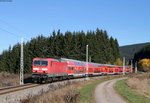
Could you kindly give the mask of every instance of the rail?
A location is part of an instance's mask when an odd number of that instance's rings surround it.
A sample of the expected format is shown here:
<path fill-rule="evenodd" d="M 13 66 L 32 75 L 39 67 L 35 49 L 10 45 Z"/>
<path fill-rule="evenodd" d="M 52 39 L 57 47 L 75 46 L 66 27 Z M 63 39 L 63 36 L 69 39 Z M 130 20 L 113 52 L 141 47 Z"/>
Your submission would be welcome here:
<path fill-rule="evenodd" d="M 22 90 L 34 87 L 41 85 L 39 84 L 34 84 L 28 83 L 30 84 L 26 84 L 17 86 L 13 86 L 4 88 L 0 88 L 0 95 L 5 95 L 3 94 L 11 93 Z"/>

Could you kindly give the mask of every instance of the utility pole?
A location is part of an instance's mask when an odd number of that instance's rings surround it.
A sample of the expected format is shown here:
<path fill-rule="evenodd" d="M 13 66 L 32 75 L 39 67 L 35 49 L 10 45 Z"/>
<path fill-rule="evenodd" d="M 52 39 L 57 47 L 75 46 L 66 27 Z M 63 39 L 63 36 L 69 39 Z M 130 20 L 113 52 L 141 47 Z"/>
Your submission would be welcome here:
<path fill-rule="evenodd" d="M 86 45 L 86 75 L 88 78 L 88 45 Z"/>
<path fill-rule="evenodd" d="M 23 54 L 23 38 L 21 38 L 21 51 L 20 64 L 20 85 L 23 85 L 24 83 L 23 73 L 24 69 L 23 71 L 24 67 Z"/>
<path fill-rule="evenodd" d="M 91 62 L 91 55 L 89 58 L 89 62 Z"/>
<path fill-rule="evenodd" d="M 125 57 L 123 57 L 123 75 L 125 75 Z"/>
<path fill-rule="evenodd" d="M 137 60 L 135 63 L 135 73 L 137 73 Z"/>

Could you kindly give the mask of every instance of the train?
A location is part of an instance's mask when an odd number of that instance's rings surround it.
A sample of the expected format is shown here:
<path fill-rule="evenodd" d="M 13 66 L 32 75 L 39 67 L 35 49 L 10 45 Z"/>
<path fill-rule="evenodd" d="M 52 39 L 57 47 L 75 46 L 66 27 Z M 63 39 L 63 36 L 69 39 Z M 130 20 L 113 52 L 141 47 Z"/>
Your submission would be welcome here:
<path fill-rule="evenodd" d="M 132 73 L 132 68 L 127 66 L 121 66 L 113 65 L 103 64 L 88 62 L 63 58 L 56 59 L 54 58 L 35 58 L 33 59 L 32 68 L 32 81 L 35 83 L 45 83 L 52 82 L 58 80 L 70 79 L 74 78 L 89 77 L 95 76 L 110 75 L 114 75 L 126 73 Z"/>

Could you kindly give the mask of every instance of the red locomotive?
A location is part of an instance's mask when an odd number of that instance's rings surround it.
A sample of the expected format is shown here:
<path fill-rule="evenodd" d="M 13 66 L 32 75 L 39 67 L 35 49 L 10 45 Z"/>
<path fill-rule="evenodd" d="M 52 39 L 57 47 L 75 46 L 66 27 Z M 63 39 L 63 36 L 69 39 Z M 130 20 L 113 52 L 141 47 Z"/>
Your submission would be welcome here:
<path fill-rule="evenodd" d="M 56 80 L 60 80 L 74 78 L 80 77 L 93 76 L 103 75 L 110 74 L 122 74 L 123 72 L 123 66 L 110 65 L 94 63 L 88 63 L 81 61 L 69 59 L 61 58 L 62 59 L 45 58 L 35 58 L 33 59 L 32 70 L 32 77 L 34 82 L 42 83 L 51 82 Z M 125 69 L 125 73 L 130 73 L 132 72 L 132 68 L 128 67 L 124 67 Z"/>

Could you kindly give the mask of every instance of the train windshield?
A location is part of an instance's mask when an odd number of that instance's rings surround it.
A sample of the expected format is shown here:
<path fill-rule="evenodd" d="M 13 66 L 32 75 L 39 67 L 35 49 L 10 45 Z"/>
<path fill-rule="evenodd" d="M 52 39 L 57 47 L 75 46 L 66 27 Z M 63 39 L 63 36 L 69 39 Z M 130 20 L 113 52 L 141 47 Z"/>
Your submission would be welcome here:
<path fill-rule="evenodd" d="M 35 60 L 34 63 L 35 66 L 47 66 L 48 64 L 48 62 L 47 61 Z"/>
<path fill-rule="evenodd" d="M 48 62 L 46 61 L 41 61 L 41 65 L 43 66 L 47 66 L 48 64 Z"/>
<path fill-rule="evenodd" d="M 35 60 L 34 63 L 34 65 L 37 65 L 35 66 L 40 65 L 40 61 L 39 60 Z"/>

